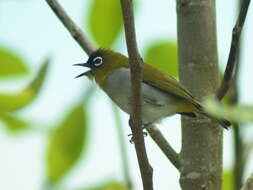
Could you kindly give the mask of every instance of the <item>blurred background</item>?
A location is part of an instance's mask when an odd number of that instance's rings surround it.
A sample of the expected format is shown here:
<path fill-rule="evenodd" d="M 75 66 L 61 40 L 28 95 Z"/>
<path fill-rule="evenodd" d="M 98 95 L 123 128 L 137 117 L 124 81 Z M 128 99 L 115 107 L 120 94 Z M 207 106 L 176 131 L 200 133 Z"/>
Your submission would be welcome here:
<path fill-rule="evenodd" d="M 141 180 L 138 168 L 134 147 L 129 141 L 131 139 L 127 135 L 131 133 L 128 126 L 128 116 L 113 106 L 109 98 L 90 81 L 86 78 L 74 79 L 75 76 L 83 72 L 82 68 L 72 67 L 75 63 L 85 62 L 88 57 L 74 40 L 56 17 L 44 0 L 39 1 L 29 0 L 1 0 L 0 5 L 0 156 L 0 189 L 9 190 L 43 190 L 52 189 L 75 190 L 126 190 L 129 183 L 133 184 L 133 189 L 141 189 Z M 176 7 L 175 1 L 165 1 L 137 0 L 135 4 L 136 25 L 138 44 L 145 61 L 154 65 L 177 78 Z M 77 0 L 73 1 L 61 0 L 61 4 L 73 19 L 88 35 L 98 47 L 110 47 L 126 55 L 126 51 L 120 7 L 117 0 Z M 224 189 L 235 189 L 235 173 L 240 171 L 243 181 L 253 170 L 253 155 L 251 151 L 253 144 L 253 129 L 250 123 L 246 123 L 235 129 L 224 131 Z M 243 31 L 240 58 L 240 71 L 238 75 L 238 97 L 235 102 L 233 98 L 227 97 L 227 103 L 252 104 L 253 99 L 252 76 L 253 67 L 250 60 L 253 60 L 253 35 L 253 10 L 251 5 Z M 231 40 L 231 33 L 238 11 L 238 0 L 228 2 L 217 0 L 217 27 L 219 56 L 221 73 L 223 73 L 227 59 Z M 163 190 L 168 189 L 179 190 L 179 174 L 148 135 L 145 139 L 149 158 L 154 170 L 154 183 L 155 189 Z M 172 146 L 179 152 L 181 147 L 180 116 L 173 116 L 162 121 L 158 126 Z"/>

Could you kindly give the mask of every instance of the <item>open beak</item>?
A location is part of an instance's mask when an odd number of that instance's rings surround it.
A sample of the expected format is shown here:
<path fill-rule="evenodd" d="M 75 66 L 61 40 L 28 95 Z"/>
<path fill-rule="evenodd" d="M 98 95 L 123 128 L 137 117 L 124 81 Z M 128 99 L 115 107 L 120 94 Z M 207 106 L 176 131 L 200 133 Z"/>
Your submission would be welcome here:
<path fill-rule="evenodd" d="M 72 65 L 75 66 L 79 66 L 91 68 L 90 64 L 88 63 L 79 63 L 77 64 Z M 87 71 L 75 77 L 76 78 L 78 78 L 86 75 L 90 73 L 90 69 L 89 71 Z"/>

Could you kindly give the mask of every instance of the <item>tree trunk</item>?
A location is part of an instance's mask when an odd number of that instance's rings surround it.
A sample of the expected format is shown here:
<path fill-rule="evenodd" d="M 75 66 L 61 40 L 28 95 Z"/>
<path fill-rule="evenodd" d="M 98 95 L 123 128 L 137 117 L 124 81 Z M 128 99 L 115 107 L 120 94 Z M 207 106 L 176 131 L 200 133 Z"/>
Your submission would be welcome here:
<path fill-rule="evenodd" d="M 214 93 L 218 86 L 218 67 L 216 31 L 216 23 L 215 0 L 177 0 L 177 22 L 178 36 L 180 80 L 193 94 L 197 99 L 201 100 L 205 97 Z M 197 119 L 193 118 L 182 117 L 182 149 L 180 154 L 181 162 L 181 172 L 180 183 L 183 190 L 220 190 L 222 185 L 222 141 L 223 137 L 222 128 L 216 122 L 212 121 L 204 116 L 199 116 Z"/>

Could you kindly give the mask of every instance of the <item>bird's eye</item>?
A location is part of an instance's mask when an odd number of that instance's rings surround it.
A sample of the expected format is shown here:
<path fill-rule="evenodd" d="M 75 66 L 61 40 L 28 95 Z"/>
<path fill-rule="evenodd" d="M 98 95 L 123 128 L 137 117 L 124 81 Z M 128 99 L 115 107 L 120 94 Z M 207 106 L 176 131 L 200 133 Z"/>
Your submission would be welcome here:
<path fill-rule="evenodd" d="M 102 64 L 103 62 L 103 61 L 102 57 L 97 57 L 93 59 L 93 62 L 95 66 L 98 66 Z"/>

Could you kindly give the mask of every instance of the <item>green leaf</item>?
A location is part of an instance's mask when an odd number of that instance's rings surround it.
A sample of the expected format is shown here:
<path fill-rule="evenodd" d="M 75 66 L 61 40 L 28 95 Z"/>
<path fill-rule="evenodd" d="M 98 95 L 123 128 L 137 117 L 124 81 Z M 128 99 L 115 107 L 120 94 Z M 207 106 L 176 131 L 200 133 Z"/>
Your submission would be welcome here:
<path fill-rule="evenodd" d="M 26 121 L 15 116 L 9 113 L 6 113 L 0 112 L 0 119 L 5 125 L 10 132 L 19 132 L 23 131 L 28 128 L 30 124 Z"/>
<path fill-rule="evenodd" d="M 211 115 L 218 118 L 225 118 L 230 121 L 235 122 L 252 122 L 253 120 L 253 106 L 244 105 L 235 106 L 227 105 L 223 105 L 218 102 L 214 99 L 212 98 L 208 98 L 203 104 L 205 108 L 206 111 Z"/>
<path fill-rule="evenodd" d="M 49 60 L 47 60 L 41 67 L 36 77 L 31 82 L 28 86 L 19 92 L 11 94 L 4 93 L 0 93 L 0 112 L 12 112 L 20 109 L 26 106 L 34 100 L 38 95 L 43 84 L 44 83 L 48 68 L 49 62 Z"/>
<path fill-rule="evenodd" d="M 120 33 L 121 29 L 123 25 L 121 13 L 120 1 L 118 0 L 93 0 L 92 3 L 91 10 L 88 18 L 88 22 L 91 33 L 98 45 L 102 47 L 106 47 L 108 48 L 112 46 L 112 45 L 115 41 Z"/>
<path fill-rule="evenodd" d="M 49 181 L 51 184 L 55 184 L 59 182 L 62 178 L 74 165 L 78 160 L 86 144 L 85 144 L 87 137 L 87 125 L 85 113 L 83 104 L 79 104 L 70 111 L 63 120 L 57 127 L 57 128 L 52 135 L 49 145 L 47 153 L 47 169 Z"/>
<path fill-rule="evenodd" d="M 23 59 L 19 56 L 13 52 L 10 51 L 4 48 L 0 47 L 0 78 L 3 78 L 17 76 L 23 76 L 28 74 L 29 72 L 29 70 Z"/>
<path fill-rule="evenodd" d="M 105 186 L 100 189 L 102 190 L 128 190 L 128 189 L 125 185 L 115 182 L 111 182 L 105 185 Z"/>
<path fill-rule="evenodd" d="M 159 41 L 161 42 L 156 42 L 150 45 L 149 46 L 146 50 L 144 54 L 144 61 L 155 66 L 161 70 L 174 77 L 178 77 L 178 62 L 177 47 L 176 43 L 167 41 Z"/>
<path fill-rule="evenodd" d="M 231 190 L 235 189 L 233 187 L 233 172 L 230 170 L 225 170 L 223 174 L 223 184 L 222 189 L 225 190 Z"/>
<path fill-rule="evenodd" d="M 115 181 L 111 181 L 109 182 L 108 182 L 102 185 L 96 186 L 98 187 L 88 188 L 83 188 L 79 190 L 128 190 L 130 189 L 126 187 L 126 185 L 120 183 Z"/>

